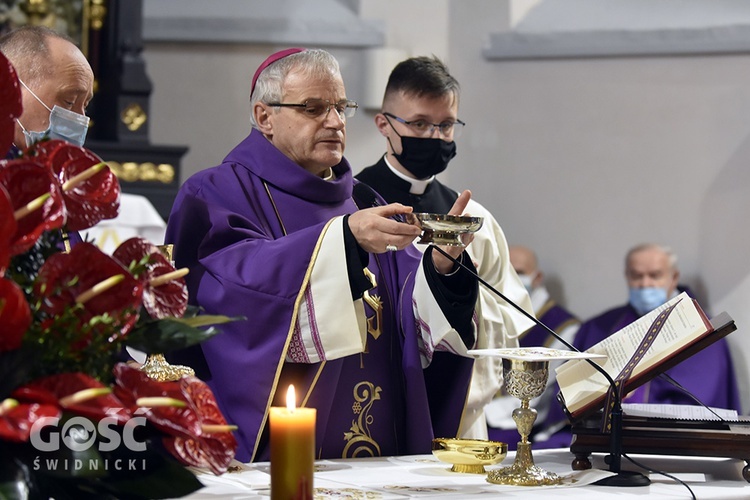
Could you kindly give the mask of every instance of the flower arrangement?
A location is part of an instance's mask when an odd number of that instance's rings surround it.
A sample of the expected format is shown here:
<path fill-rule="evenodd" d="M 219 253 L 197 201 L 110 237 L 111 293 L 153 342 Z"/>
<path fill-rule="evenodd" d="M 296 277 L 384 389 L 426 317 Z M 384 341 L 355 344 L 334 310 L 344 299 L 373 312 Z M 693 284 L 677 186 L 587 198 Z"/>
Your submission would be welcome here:
<path fill-rule="evenodd" d="M 70 245 L 65 236 L 117 215 L 120 189 L 117 179 L 102 160 L 87 149 L 49 139 L 0 161 L 0 498 L 160 498 L 184 496 L 202 486 L 185 465 L 209 468 L 216 474 L 224 473 L 234 456 L 236 442 L 207 384 L 192 376 L 164 383 L 153 379 L 137 367 L 121 362 L 125 345 L 150 353 L 159 353 L 196 344 L 217 333 L 213 326 L 230 318 L 200 315 L 188 305 L 184 271 L 176 270 L 156 246 L 141 238 L 128 239 L 110 257 L 89 241 Z M 0 53 L 0 151 L 8 151 L 12 144 L 14 118 L 21 114 L 20 88 L 12 66 Z"/>

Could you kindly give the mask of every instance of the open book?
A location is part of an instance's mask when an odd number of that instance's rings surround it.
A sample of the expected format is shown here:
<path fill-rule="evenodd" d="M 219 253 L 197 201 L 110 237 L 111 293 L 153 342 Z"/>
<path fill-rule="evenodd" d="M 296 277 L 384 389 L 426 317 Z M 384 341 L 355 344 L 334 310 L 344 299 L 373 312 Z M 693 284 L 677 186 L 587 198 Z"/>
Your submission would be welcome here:
<path fill-rule="evenodd" d="M 587 352 L 607 355 L 606 360 L 594 360 L 615 380 L 630 360 L 654 321 L 664 310 L 675 305 L 652 344 L 624 384 L 623 395 L 665 370 L 664 364 L 715 330 L 697 302 L 689 297 L 686 293 L 682 293 L 662 306 L 647 314 L 590 348 Z M 606 393 L 610 386 L 604 376 L 597 371 L 584 360 L 570 360 L 556 369 L 556 378 L 561 390 L 562 400 L 570 415 L 574 418 L 585 415 L 601 407 Z"/>

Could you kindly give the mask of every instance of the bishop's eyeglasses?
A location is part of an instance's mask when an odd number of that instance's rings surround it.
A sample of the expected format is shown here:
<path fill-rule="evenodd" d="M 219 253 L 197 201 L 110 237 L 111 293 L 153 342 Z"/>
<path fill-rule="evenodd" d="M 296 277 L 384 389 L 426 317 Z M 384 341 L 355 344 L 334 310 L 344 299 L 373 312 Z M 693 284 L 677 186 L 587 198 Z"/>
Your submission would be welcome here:
<path fill-rule="evenodd" d="M 437 128 L 443 137 L 451 137 L 456 138 L 460 136 L 466 123 L 458 119 L 456 121 L 448 120 L 442 122 L 438 124 L 431 123 L 423 119 L 408 121 L 393 114 L 388 112 L 383 112 L 384 115 L 393 119 L 409 127 L 417 133 L 421 137 L 431 136 Z"/>
<path fill-rule="evenodd" d="M 341 119 L 354 117 L 358 104 L 354 101 L 345 99 L 337 102 L 332 102 L 325 99 L 312 98 L 307 100 L 302 103 L 288 103 L 272 102 L 267 104 L 271 106 L 301 108 L 301 112 L 306 116 L 312 118 L 316 118 L 324 115 L 327 116 L 332 107 L 335 109 Z"/>

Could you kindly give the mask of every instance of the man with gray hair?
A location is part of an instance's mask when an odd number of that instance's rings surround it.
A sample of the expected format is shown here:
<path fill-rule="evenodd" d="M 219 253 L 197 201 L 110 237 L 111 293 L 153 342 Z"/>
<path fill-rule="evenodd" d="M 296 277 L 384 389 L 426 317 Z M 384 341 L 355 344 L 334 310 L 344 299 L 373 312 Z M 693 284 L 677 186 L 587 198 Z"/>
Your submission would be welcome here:
<path fill-rule="evenodd" d="M 627 304 L 610 310 L 583 323 L 575 337 L 574 345 L 581 350 L 585 350 L 676 296 L 682 290 L 678 290 L 679 271 L 677 267 L 677 256 L 667 247 L 652 243 L 636 245 L 628 251 L 625 261 L 625 276 L 628 287 L 629 299 Z M 740 410 L 740 404 L 734 371 L 727 343 L 722 339 L 669 370 L 665 372 L 708 406 Z M 657 377 L 626 395 L 623 401 L 631 403 L 697 404 L 693 399 L 661 377 Z"/>
<path fill-rule="evenodd" d="M 94 75 L 88 61 L 71 39 L 48 28 L 40 26 L 24 26 L 8 33 L 0 39 L 0 50 L 14 66 L 21 84 L 23 112 L 17 120 L 14 138 L 14 153 L 45 137 L 64 140 L 82 147 L 87 132 L 89 120 L 84 111 L 93 96 Z"/>
<path fill-rule="evenodd" d="M 683 291 L 689 291 L 678 285 L 679 273 L 676 254 L 666 246 L 646 242 L 633 247 L 627 252 L 625 262 L 625 276 L 628 287 L 628 303 L 612 309 L 582 323 L 573 343 L 577 349 L 584 351 L 663 304 Z M 721 339 L 665 372 L 667 376 L 676 381 L 706 405 L 711 407 L 741 410 L 737 383 L 726 339 Z M 664 377 L 659 376 L 623 396 L 623 403 L 678 404 L 694 405 L 699 403 Z M 569 425 L 549 438 L 548 443 L 564 446 L 570 443 L 571 435 Z M 559 405 L 552 405 L 547 422 L 565 421 L 566 417 Z"/>
<path fill-rule="evenodd" d="M 347 95 L 337 61 L 327 51 L 293 48 L 274 53 L 259 66 L 251 85 L 252 132 L 217 166 L 197 173 L 182 185 L 169 218 L 166 243 L 173 243 L 176 265 L 191 269 L 186 279 L 191 301 L 209 313 L 246 318 L 222 326 L 223 332 L 179 357 L 211 385 L 226 419 L 238 426 L 238 460 L 269 460 L 267 419 L 270 406 L 284 406 L 288 386 L 295 387 L 297 404 L 317 409 L 316 459 L 429 453 L 434 436 L 456 436 L 471 376 L 473 361 L 466 351 L 484 342 L 474 320 L 479 291 L 474 277 L 432 248 L 422 254 L 410 245 L 421 230 L 399 220 L 412 209 L 400 204 L 374 204 L 357 191 L 349 164 L 344 157 L 346 122 L 358 107 Z M 462 214 L 471 194 L 462 192 L 451 209 L 451 214 Z M 429 370 L 435 351 L 451 353 L 438 370 Z M 445 247 L 445 252 L 471 266 L 461 247 Z"/>

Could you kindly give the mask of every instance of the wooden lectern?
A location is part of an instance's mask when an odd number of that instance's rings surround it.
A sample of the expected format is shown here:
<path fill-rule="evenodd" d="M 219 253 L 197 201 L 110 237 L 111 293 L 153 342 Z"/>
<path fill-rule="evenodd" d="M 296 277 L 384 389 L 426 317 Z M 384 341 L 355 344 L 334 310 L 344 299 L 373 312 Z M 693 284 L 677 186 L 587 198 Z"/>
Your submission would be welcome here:
<path fill-rule="evenodd" d="M 745 480 L 750 482 L 750 418 L 743 417 L 736 422 L 656 419 L 623 415 L 622 451 L 627 454 L 649 454 L 718 457 L 741 459 L 747 462 L 742 472 Z M 570 450 L 575 456 L 572 466 L 574 470 L 591 469 L 590 454 L 596 452 L 610 452 L 610 434 L 601 433 L 600 428 L 602 413 L 601 409 L 572 420 L 572 440 Z M 736 330 L 734 320 L 726 313 L 722 313 L 711 320 L 713 331 L 701 339 L 661 365 L 659 370 L 638 379 L 634 385 L 626 385 L 626 390 L 631 390 L 690 357 L 723 337 Z"/>

